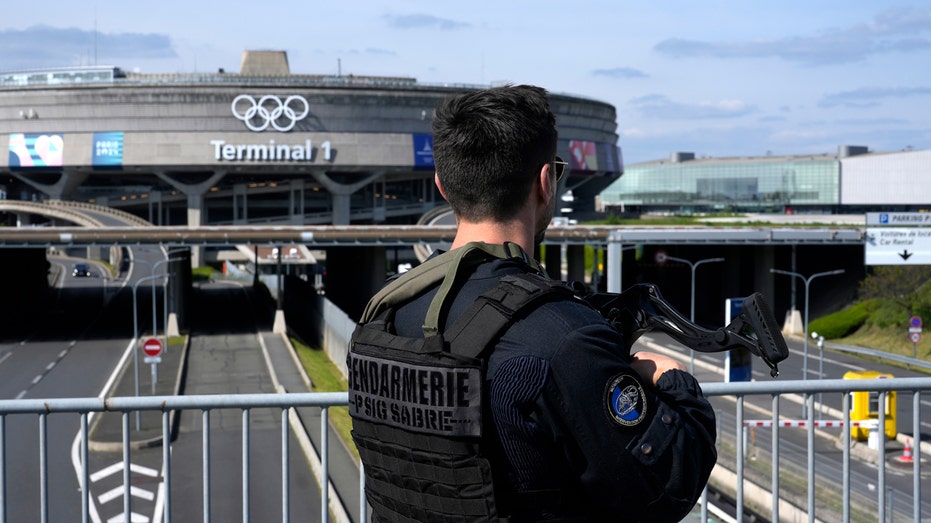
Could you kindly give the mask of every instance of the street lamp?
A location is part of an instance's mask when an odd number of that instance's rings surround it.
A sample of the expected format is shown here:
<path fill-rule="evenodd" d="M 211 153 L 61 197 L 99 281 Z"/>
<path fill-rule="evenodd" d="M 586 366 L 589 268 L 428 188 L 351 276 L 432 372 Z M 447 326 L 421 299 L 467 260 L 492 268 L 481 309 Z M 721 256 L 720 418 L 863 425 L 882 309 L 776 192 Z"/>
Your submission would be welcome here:
<path fill-rule="evenodd" d="M 825 337 L 820 335 L 816 332 L 811 332 L 811 338 L 816 341 L 819 349 L 819 379 L 823 379 L 823 352 Z M 822 400 L 822 393 L 819 392 L 818 405 L 819 403 L 819 419 L 821 419 L 821 413 L 823 405 Z"/>
<path fill-rule="evenodd" d="M 719 262 L 723 262 L 724 258 L 718 257 L 699 260 L 695 262 L 686 259 L 670 256 L 663 253 L 662 256 L 657 255 L 657 260 L 661 263 L 667 260 L 687 264 L 691 270 L 691 292 L 690 315 L 690 321 L 694 324 L 695 300 L 695 282 L 696 270 L 699 265 L 706 263 Z M 690 373 L 694 374 L 694 350 L 691 350 L 690 361 Z"/>
<path fill-rule="evenodd" d="M 138 355 L 139 349 L 138 345 L 139 341 L 138 316 L 137 307 L 137 291 L 140 284 L 144 282 L 157 279 L 163 277 L 163 275 L 152 275 L 141 278 L 134 283 L 132 287 L 133 305 L 133 312 L 134 340 L 133 345 L 135 381 L 135 396 L 139 397 L 139 357 Z M 140 415 L 140 411 L 136 409 L 136 430 L 139 431 L 141 427 Z M 153 330 L 157 329 L 153 323 Z"/>
<path fill-rule="evenodd" d="M 809 336 L 808 332 L 809 314 L 809 290 L 810 282 L 817 277 L 841 274 L 845 272 L 843 269 L 816 273 L 806 278 L 800 273 L 770 268 L 771 273 L 781 274 L 798 277 L 805 283 L 805 308 L 804 331 L 804 343 L 803 376 L 803 380 L 807 380 L 808 364 L 808 340 Z"/>

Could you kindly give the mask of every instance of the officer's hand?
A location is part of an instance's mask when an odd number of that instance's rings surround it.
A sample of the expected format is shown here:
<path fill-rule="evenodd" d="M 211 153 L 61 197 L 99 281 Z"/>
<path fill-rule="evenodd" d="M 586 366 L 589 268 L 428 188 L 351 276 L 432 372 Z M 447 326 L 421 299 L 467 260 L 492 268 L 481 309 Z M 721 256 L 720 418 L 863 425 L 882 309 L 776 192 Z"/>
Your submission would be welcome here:
<path fill-rule="evenodd" d="M 633 360 L 631 366 L 641 377 L 644 381 L 648 381 L 655 385 L 664 371 L 675 369 L 685 371 L 684 365 L 677 360 L 661 354 L 641 351 L 633 354 Z"/>

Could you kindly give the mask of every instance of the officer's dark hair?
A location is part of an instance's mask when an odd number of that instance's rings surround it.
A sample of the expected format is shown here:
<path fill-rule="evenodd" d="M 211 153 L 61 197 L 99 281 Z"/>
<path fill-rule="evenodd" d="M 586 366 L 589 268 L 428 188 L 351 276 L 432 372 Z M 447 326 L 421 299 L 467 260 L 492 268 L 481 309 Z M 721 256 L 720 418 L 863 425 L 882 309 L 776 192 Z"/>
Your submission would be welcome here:
<path fill-rule="evenodd" d="M 434 141 L 434 158 L 437 173 L 449 203 L 455 214 L 469 221 L 495 220 L 501 221 L 513 218 L 524 203 L 543 165 L 552 161 L 556 152 L 557 134 L 554 116 L 550 109 L 547 91 L 539 87 L 523 85 L 509 85 L 471 92 L 444 100 L 436 109 L 432 126 Z"/>

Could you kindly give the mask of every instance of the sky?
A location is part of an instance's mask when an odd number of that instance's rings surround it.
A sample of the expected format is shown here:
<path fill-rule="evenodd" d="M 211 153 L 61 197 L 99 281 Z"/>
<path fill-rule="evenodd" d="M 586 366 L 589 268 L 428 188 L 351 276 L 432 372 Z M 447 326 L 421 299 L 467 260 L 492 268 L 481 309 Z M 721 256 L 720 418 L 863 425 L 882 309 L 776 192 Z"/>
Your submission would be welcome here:
<path fill-rule="evenodd" d="M 539 85 L 549 90 L 607 102 L 616 108 L 618 141 L 626 164 L 663 159 L 680 150 L 701 157 L 723 157 L 835 153 L 840 145 L 861 145 L 875 152 L 931 149 L 931 3 L 914 1 L 786 0 L 774 1 L 614 0 L 515 0 L 448 2 L 415 0 L 326 2 L 281 0 L 208 2 L 163 0 L 155 4 L 126 0 L 46 0 L 6 10 L 0 22 L 0 71 L 87 65 L 110 65 L 144 73 L 238 72 L 243 50 L 287 50 L 292 73 L 414 77 L 424 84 L 498 85 L 504 83 Z"/>

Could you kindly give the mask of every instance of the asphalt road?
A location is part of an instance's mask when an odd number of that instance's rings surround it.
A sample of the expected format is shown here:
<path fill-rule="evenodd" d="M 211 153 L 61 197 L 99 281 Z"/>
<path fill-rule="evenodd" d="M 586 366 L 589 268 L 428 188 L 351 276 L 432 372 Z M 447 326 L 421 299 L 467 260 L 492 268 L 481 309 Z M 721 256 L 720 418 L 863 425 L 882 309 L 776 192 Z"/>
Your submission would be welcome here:
<path fill-rule="evenodd" d="M 749 474 L 756 465 L 762 471 L 768 470 L 771 459 L 771 428 L 761 428 L 740 432 L 736 430 L 736 403 L 732 398 L 712 398 L 718 415 L 719 462 L 731 470 L 737 470 L 733 453 L 737 437 L 743 437 L 748 460 L 745 464 Z M 824 350 L 823 355 L 813 343 L 808 350 L 808 380 L 818 380 L 818 370 L 822 368 L 825 379 L 841 379 L 847 371 L 877 370 L 898 377 L 928 376 L 919 372 L 876 362 L 868 362 L 846 353 Z M 785 478 L 780 494 L 791 497 L 793 478 L 802 480 L 799 490 L 801 498 L 795 503 L 805 507 L 807 486 L 808 454 L 807 429 L 790 427 L 779 429 L 780 452 L 779 466 Z M 815 468 L 817 489 L 832 489 L 839 497 L 842 487 L 842 449 L 839 439 L 845 428 L 818 428 L 815 440 Z M 903 450 L 901 444 L 891 441 L 886 446 L 887 463 L 885 483 L 887 495 L 896 501 L 896 517 L 906 519 L 911 515 L 913 480 L 910 468 L 895 465 Z M 874 511 L 877 500 L 878 468 L 875 460 L 870 461 L 871 453 L 865 452 L 860 454 L 855 453 L 851 461 L 851 489 L 853 502 Z M 703 383 L 724 381 L 725 355 L 721 353 L 695 353 L 695 376 Z M 776 380 L 798 380 L 803 376 L 804 344 L 799 338 L 789 338 L 790 357 L 779 365 L 780 375 Z M 652 333 L 640 339 L 634 350 L 671 350 L 688 367 L 691 361 L 690 351 L 663 335 Z M 842 420 L 842 394 L 822 394 L 815 398 L 815 420 Z M 745 398 L 744 420 L 771 420 L 772 398 L 768 395 Z M 897 432 L 912 435 L 912 395 L 908 393 L 898 395 L 896 414 Z M 785 420 L 805 420 L 800 396 L 783 395 L 780 404 L 780 417 Z M 768 367 L 755 358 L 752 371 L 754 381 L 772 381 Z M 923 514 L 931 514 L 931 486 L 925 478 L 921 484 Z M 920 402 L 921 419 L 931 421 L 931 401 L 925 399 Z M 931 439 L 931 423 L 922 421 L 919 437 L 926 441 Z M 769 472 L 763 472 L 757 480 L 769 485 Z M 818 506 L 819 516 L 832 507 Z M 816 503 L 822 503 L 824 495 L 817 495 Z"/>

